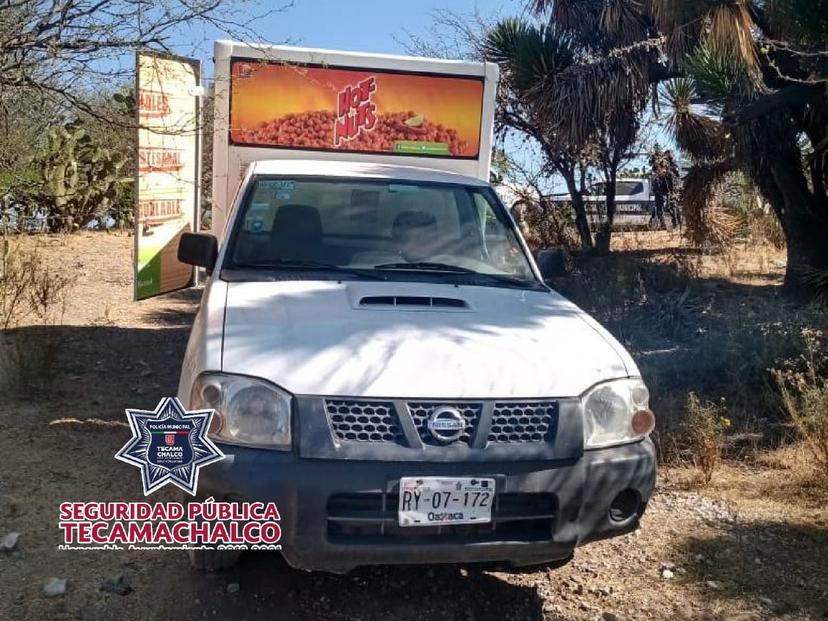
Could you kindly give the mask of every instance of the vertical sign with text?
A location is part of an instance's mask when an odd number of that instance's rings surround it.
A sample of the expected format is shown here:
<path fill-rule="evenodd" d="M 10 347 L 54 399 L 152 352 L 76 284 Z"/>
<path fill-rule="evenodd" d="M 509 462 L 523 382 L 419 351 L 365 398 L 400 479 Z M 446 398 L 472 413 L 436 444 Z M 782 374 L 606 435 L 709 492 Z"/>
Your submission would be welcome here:
<path fill-rule="evenodd" d="M 137 57 L 136 102 L 138 121 L 135 233 L 135 299 L 139 300 L 190 286 L 193 281 L 193 268 L 177 261 L 177 246 L 182 232 L 197 231 L 199 190 L 200 63 L 196 60 L 139 51 Z"/>

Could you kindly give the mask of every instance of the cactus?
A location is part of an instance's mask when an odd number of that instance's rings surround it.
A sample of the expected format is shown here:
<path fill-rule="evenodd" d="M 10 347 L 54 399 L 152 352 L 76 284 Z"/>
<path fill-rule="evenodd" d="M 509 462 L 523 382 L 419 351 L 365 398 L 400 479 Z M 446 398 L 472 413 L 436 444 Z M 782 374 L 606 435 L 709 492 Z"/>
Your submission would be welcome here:
<path fill-rule="evenodd" d="M 128 160 L 125 154 L 114 154 L 94 143 L 78 121 L 49 128 L 45 149 L 34 161 L 40 172 L 41 182 L 37 198 L 41 206 L 48 209 L 51 217 L 50 229 L 69 230 L 84 226 L 95 217 L 104 215 L 112 208 L 121 185 L 133 181 L 123 173 Z"/>

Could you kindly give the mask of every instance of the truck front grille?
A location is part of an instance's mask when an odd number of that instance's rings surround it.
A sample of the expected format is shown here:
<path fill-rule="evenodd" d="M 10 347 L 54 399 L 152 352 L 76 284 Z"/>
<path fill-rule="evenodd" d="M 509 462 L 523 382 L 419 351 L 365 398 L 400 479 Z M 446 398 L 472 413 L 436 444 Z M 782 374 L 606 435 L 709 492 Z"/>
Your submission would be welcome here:
<path fill-rule="evenodd" d="M 542 442 L 547 440 L 557 421 L 558 406 L 556 402 L 543 401 L 539 402 L 512 402 L 496 403 L 488 436 L 489 443 L 521 443 Z"/>
<path fill-rule="evenodd" d="M 440 441 L 433 436 L 427 426 L 428 419 L 436 407 L 447 406 L 457 409 L 465 420 L 466 425 L 462 435 L 453 444 L 472 446 L 545 443 L 553 440 L 557 428 L 559 405 L 555 400 L 489 402 L 492 414 L 488 422 L 483 415 L 485 402 L 469 402 L 411 401 L 405 403 L 383 400 L 325 399 L 325 409 L 329 427 L 337 441 L 352 443 L 390 443 L 406 447 L 418 447 L 417 441 L 427 446 L 446 446 L 445 442 Z M 416 435 L 407 438 L 401 420 L 402 416 L 410 420 Z M 480 434 L 486 441 L 481 445 L 477 439 Z"/>
<path fill-rule="evenodd" d="M 400 427 L 397 414 L 392 402 L 372 401 L 326 400 L 325 407 L 327 413 L 329 424 L 334 434 L 339 440 L 357 442 L 383 442 L 400 444 L 405 445 L 404 436 Z"/>
<path fill-rule="evenodd" d="M 461 544 L 506 541 L 511 542 L 536 542 L 552 540 L 554 520 L 557 512 L 557 499 L 553 493 L 504 493 L 496 494 L 491 523 L 483 524 L 429 526 L 419 527 L 400 527 L 397 521 L 398 493 L 359 493 L 334 495 L 329 498 L 327 505 L 328 538 L 331 542 L 343 544 L 392 543 L 430 543 Z"/>

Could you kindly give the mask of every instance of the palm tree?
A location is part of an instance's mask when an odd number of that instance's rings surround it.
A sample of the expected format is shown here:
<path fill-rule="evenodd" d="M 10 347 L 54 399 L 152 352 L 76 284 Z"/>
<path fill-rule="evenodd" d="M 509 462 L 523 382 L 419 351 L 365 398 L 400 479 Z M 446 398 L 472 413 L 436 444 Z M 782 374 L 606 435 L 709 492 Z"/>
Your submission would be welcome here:
<path fill-rule="evenodd" d="M 583 199 L 583 192 L 576 177 L 581 159 L 579 152 L 560 139 L 549 127 L 533 104 L 537 100 L 535 92 L 576 60 L 577 51 L 571 37 L 552 27 L 534 25 L 518 18 L 509 18 L 500 22 L 488 31 L 481 45 L 482 53 L 486 60 L 497 63 L 501 68 L 502 77 L 498 99 L 497 124 L 499 129 L 517 131 L 535 140 L 540 147 L 547 165 L 564 179 L 569 193 L 582 249 L 592 250 L 593 242 Z"/>
<path fill-rule="evenodd" d="M 500 125 L 521 131 L 533 137 L 540 145 L 549 164 L 563 177 L 568 189 L 583 249 L 608 253 L 615 210 L 615 184 L 618 171 L 637 135 L 642 106 L 603 108 L 607 113 L 588 126 L 581 125 L 565 126 L 570 105 L 592 107 L 595 103 L 573 96 L 583 73 L 593 70 L 596 53 L 595 44 L 579 38 L 577 33 L 556 24 L 538 25 L 516 18 L 509 18 L 495 25 L 484 40 L 482 47 L 484 57 L 500 65 L 503 77 L 498 117 Z M 575 176 L 586 164 L 591 164 L 601 169 L 605 177 L 607 190 L 606 208 L 594 245 L 583 199 L 583 175 L 579 184 Z"/>
<path fill-rule="evenodd" d="M 607 118 L 623 122 L 625 114 L 642 110 L 659 85 L 672 110 L 670 123 L 679 146 L 694 164 L 685 181 L 684 208 L 690 212 L 702 210 L 711 189 L 727 171 L 742 170 L 755 182 L 777 215 L 786 238 L 788 258 L 785 287 L 788 292 L 800 292 L 815 280 L 802 275 L 828 270 L 828 28 L 828 0 L 534 0 L 533 9 L 591 52 L 592 61 L 568 68 L 552 85 L 534 92 L 554 132 L 576 144 Z"/>

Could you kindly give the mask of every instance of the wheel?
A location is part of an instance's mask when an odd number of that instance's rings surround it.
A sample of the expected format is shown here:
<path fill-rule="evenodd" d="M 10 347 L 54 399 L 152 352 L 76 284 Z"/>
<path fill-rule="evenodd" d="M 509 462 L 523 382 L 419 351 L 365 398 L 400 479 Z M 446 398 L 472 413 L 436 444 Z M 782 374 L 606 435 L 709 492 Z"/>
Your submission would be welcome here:
<path fill-rule="evenodd" d="M 242 550 L 226 549 L 198 548 L 200 549 L 188 549 L 187 553 L 192 567 L 206 573 L 218 570 L 228 569 L 234 566 L 238 561 Z M 194 500 L 189 495 L 182 492 L 181 497 L 181 501 L 185 506 Z"/>
<path fill-rule="evenodd" d="M 241 552 L 240 550 L 197 549 L 191 549 L 187 551 L 192 567 L 203 572 L 209 572 L 231 568 L 238 562 Z"/>

